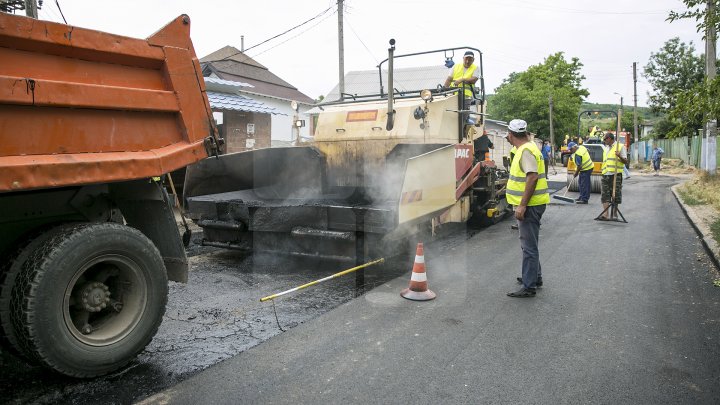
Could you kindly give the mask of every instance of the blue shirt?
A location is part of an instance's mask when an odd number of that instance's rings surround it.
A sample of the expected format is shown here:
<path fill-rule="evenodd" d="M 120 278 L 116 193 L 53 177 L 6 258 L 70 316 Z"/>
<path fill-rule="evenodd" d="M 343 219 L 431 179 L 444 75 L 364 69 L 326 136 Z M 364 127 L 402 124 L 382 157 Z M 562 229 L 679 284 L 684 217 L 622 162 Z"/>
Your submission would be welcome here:
<path fill-rule="evenodd" d="M 582 166 L 582 156 L 575 154 L 574 153 L 574 158 L 576 166 L 577 167 L 581 168 Z"/>
<path fill-rule="evenodd" d="M 654 161 L 661 159 L 664 152 L 662 148 L 658 147 L 659 148 L 654 149 L 652 154 L 652 158 L 650 158 Z"/>
<path fill-rule="evenodd" d="M 550 145 L 544 145 L 541 151 L 543 159 L 547 160 L 548 159 L 551 152 L 551 148 Z"/>

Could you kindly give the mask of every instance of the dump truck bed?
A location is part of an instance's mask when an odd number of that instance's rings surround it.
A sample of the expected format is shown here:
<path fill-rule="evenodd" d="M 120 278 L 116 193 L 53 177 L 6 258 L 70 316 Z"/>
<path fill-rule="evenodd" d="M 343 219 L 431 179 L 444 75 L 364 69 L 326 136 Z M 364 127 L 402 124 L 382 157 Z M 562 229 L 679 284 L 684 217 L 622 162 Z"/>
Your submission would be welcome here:
<path fill-rule="evenodd" d="M 135 39 L 56 23 L 0 13 L 0 156 L 0 192 L 25 190 L 136 179 L 160 175 L 187 165 L 208 155 L 206 145 L 215 131 L 200 67 L 190 39 L 190 19 L 184 14 L 145 40 Z"/>

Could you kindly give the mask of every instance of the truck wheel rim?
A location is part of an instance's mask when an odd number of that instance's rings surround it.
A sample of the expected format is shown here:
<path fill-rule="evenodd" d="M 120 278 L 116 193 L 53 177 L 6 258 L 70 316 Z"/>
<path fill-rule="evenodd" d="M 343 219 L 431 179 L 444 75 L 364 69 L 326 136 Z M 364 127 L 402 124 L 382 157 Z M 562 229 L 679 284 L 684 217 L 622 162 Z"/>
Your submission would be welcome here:
<path fill-rule="evenodd" d="M 146 308 L 148 297 L 148 287 L 141 266 L 128 257 L 115 254 L 108 254 L 94 258 L 78 269 L 67 286 L 63 300 L 64 322 L 70 333 L 80 342 L 93 346 L 105 346 L 113 344 L 128 336 L 141 320 Z"/>

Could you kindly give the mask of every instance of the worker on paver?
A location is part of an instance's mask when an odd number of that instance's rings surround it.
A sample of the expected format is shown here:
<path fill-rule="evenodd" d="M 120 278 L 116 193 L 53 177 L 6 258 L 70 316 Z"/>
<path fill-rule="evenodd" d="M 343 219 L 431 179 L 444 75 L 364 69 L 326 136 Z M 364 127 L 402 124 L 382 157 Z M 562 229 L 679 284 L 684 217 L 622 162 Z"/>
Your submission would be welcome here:
<path fill-rule="evenodd" d="M 472 86 L 476 83 L 479 78 L 479 71 L 478 66 L 474 63 L 474 53 L 471 51 L 466 51 L 463 57 L 463 63 L 454 65 L 444 83 L 444 87 L 464 87 L 465 109 L 477 112 L 477 106 L 475 106 L 474 97 Z M 465 113 L 468 115 L 466 120 L 468 124 L 476 124 L 478 121 L 475 115 Z"/>
<path fill-rule="evenodd" d="M 627 153 L 624 145 L 615 141 L 615 136 L 611 133 L 606 133 L 603 138 L 603 142 L 606 146 L 603 155 L 601 193 L 601 199 L 604 209 L 603 214 L 597 219 L 604 220 L 611 220 L 610 214 L 613 220 L 616 216 L 615 210 L 609 210 L 610 203 L 612 199 L 613 191 L 613 179 L 615 179 L 615 204 L 619 205 L 622 200 L 622 191 L 623 169 L 624 165 L 628 163 Z M 613 211 L 612 213 L 607 211 Z"/>
<path fill-rule="evenodd" d="M 479 78 L 478 66 L 474 64 L 474 54 L 471 50 L 464 53 L 463 64 L 455 64 L 451 70 L 444 84 L 444 87 L 460 87 L 464 84 L 474 85 Z M 466 99 L 472 99 L 473 97 L 472 89 L 466 86 L 464 93 Z"/>
<path fill-rule="evenodd" d="M 522 298 L 536 296 L 536 287 L 542 286 L 542 276 L 539 253 L 539 231 L 541 218 L 550 200 L 542 155 L 538 147 L 529 139 L 527 131 L 527 123 L 520 119 L 513 119 L 508 125 L 507 141 L 518 149 L 511 164 L 506 193 L 508 204 L 513 206 L 518 223 L 520 244 L 523 253 L 522 268 L 522 276 L 517 279 L 523 286 L 517 291 L 508 293 L 507 296 Z"/>
<path fill-rule="evenodd" d="M 579 145 L 571 141 L 568 145 L 569 150 L 572 152 L 571 159 L 575 162 L 576 168 L 573 178 L 578 178 L 578 186 L 580 194 L 574 203 L 581 204 L 588 204 L 591 191 L 591 176 L 594 166 L 588 150 L 585 146 Z"/>

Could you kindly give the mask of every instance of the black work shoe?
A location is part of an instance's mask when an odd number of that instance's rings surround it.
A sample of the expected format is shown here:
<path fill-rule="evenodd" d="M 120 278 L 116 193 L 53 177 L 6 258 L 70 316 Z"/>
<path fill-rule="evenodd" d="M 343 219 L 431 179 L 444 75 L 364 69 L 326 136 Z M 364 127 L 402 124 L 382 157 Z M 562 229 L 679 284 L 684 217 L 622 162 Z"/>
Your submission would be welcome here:
<path fill-rule="evenodd" d="M 535 289 L 531 289 L 521 288 L 521 289 L 514 292 L 507 293 L 507 296 L 517 298 L 526 298 L 533 297 L 537 294 L 536 293 Z"/>
<path fill-rule="evenodd" d="M 543 286 L 543 282 L 542 278 L 538 278 L 537 283 L 536 281 L 536 285 L 537 287 L 541 287 Z M 517 277 L 516 279 L 521 285 L 523 282 L 523 281 L 521 277 Z"/>
<path fill-rule="evenodd" d="M 518 230 L 519 228 L 517 224 L 512 224 L 511 227 L 512 230 Z"/>
<path fill-rule="evenodd" d="M 575 202 L 577 204 L 588 204 L 588 201 L 583 200 L 579 199 L 576 199 Z"/>

